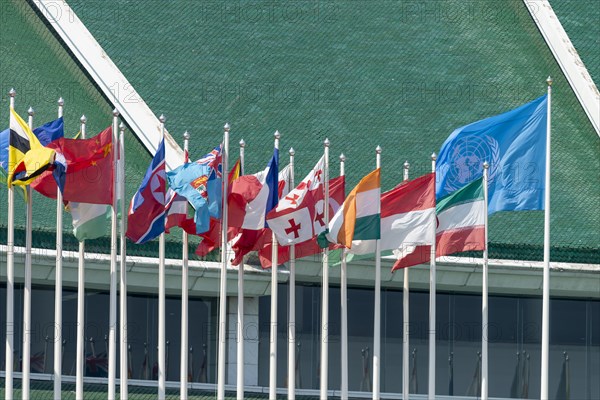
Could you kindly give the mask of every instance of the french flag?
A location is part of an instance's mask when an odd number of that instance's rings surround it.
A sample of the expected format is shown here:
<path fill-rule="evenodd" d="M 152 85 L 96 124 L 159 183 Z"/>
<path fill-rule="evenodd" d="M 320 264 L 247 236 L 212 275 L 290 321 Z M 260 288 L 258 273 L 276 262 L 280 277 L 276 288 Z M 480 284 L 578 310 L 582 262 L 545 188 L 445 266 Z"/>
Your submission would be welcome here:
<path fill-rule="evenodd" d="M 270 161 L 266 169 L 256 174 L 242 176 L 232 183 L 231 191 L 228 197 L 228 208 L 229 226 L 250 230 L 259 230 L 265 228 L 266 224 L 265 217 L 268 212 L 277 206 L 278 202 L 278 192 L 279 158 L 278 149 L 276 148 Z"/>
<path fill-rule="evenodd" d="M 165 198 L 166 186 L 164 138 L 160 144 L 154 157 L 138 190 L 135 194 L 131 201 L 128 217 L 128 224 L 126 235 L 128 238 L 137 244 L 141 244 L 151 240 L 159 236 L 165 229 Z"/>

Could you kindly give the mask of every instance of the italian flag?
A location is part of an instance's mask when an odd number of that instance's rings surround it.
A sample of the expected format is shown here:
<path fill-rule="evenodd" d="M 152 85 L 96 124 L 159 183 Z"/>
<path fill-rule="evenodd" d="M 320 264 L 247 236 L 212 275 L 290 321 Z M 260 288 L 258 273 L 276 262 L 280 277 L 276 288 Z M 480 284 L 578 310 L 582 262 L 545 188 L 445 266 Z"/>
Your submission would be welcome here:
<path fill-rule="evenodd" d="M 484 250 L 485 244 L 485 225 L 483 177 L 472 182 L 466 186 L 444 197 L 438 201 L 436 208 L 437 219 L 436 240 L 436 257 L 446 256 L 459 252 Z M 414 246 L 412 251 L 402 254 L 397 252 L 398 260 L 391 270 L 408 267 L 429 262 L 431 247 L 427 245 Z"/>
<path fill-rule="evenodd" d="M 332 218 L 329 224 L 329 233 L 327 233 L 327 237 L 330 242 L 340 244 L 347 248 L 351 248 L 353 244 L 353 240 L 375 240 L 379 239 L 381 234 L 380 223 L 380 169 L 378 168 L 363 178 L 355 188 L 350 193 L 342 205 Z"/>

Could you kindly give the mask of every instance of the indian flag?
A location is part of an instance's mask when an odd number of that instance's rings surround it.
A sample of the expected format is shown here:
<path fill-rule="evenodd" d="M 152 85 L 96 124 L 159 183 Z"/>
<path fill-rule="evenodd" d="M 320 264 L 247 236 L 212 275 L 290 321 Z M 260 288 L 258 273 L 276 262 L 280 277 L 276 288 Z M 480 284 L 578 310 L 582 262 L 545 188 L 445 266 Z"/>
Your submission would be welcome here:
<path fill-rule="evenodd" d="M 350 193 L 342 205 L 332 218 L 329 224 L 329 232 L 326 236 L 330 242 L 341 244 L 347 248 L 351 248 L 353 244 L 353 240 L 374 241 L 380 238 L 381 233 L 380 224 L 380 169 L 378 168 L 363 178 L 355 188 Z"/>
<path fill-rule="evenodd" d="M 483 250 L 485 246 L 485 221 L 483 183 L 483 177 L 438 200 L 436 210 L 438 225 L 436 231 L 436 257 L 447 256 L 458 252 Z M 392 270 L 430 262 L 430 245 L 422 245 L 416 246 L 410 254 L 396 254 L 400 256 Z"/>

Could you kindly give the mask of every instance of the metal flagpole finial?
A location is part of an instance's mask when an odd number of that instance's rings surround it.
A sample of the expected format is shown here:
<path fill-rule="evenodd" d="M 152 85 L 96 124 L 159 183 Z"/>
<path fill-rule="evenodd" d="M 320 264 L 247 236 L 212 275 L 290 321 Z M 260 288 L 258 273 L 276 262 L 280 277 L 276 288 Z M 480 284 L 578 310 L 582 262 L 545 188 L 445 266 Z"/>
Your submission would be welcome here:
<path fill-rule="evenodd" d="M 159 118 L 159 121 L 164 124 L 166 120 L 166 118 L 162 113 Z"/>
<path fill-rule="evenodd" d="M 378 145 L 376 148 L 376 152 L 377 154 L 381 154 L 382 152 L 382 148 Z"/>
<path fill-rule="evenodd" d="M 16 92 L 14 88 L 12 88 L 8 91 L 10 92 L 8 93 L 10 97 L 14 97 L 16 96 Z"/>
<path fill-rule="evenodd" d="M 486 160 L 483 164 L 483 168 L 486 169 L 490 168 L 489 167 L 489 164 Z"/>
<path fill-rule="evenodd" d="M 289 154 L 290 156 L 294 156 L 295 155 L 295 151 L 293 147 L 292 146 L 289 150 Z"/>
<path fill-rule="evenodd" d="M 87 120 L 87 117 L 84 115 L 82 115 L 80 119 L 80 121 L 82 124 L 86 124 Z"/>
<path fill-rule="evenodd" d="M 122 134 L 125 130 L 125 125 L 122 121 L 119 126 L 120 131 Z"/>
<path fill-rule="evenodd" d="M 64 99 L 61 97 L 60 97 L 57 102 L 58 102 L 59 107 L 60 106 L 64 106 Z"/>
<path fill-rule="evenodd" d="M 410 165 L 408 161 L 405 161 L 403 165 L 404 169 L 407 170 L 410 168 Z"/>
<path fill-rule="evenodd" d="M 327 137 L 324 141 L 324 145 L 325 147 L 329 147 L 330 146 L 330 142 L 328 138 Z"/>
<path fill-rule="evenodd" d="M 28 110 L 28 115 L 33 116 L 34 114 L 34 109 L 30 106 Z"/>
<path fill-rule="evenodd" d="M 552 76 L 548 76 L 548 79 L 547 77 L 546 81 L 548 85 L 548 86 L 552 86 L 553 82 L 552 78 L 550 77 Z"/>
<path fill-rule="evenodd" d="M 239 143 L 240 147 L 244 148 L 246 145 L 246 141 L 245 143 L 244 139 L 241 139 Z"/>
<path fill-rule="evenodd" d="M 230 131 L 230 127 L 229 123 L 225 123 L 224 127 L 224 131 L 227 132 L 229 132 Z"/>
<path fill-rule="evenodd" d="M 435 152 L 433 153 L 432 153 L 431 157 L 432 161 L 436 161 L 437 160 L 437 156 Z"/>
<path fill-rule="evenodd" d="M 184 140 L 188 140 L 190 139 L 190 135 L 188 131 L 185 131 L 183 135 L 184 139 Z"/>
<path fill-rule="evenodd" d="M 274 134 L 275 139 L 280 139 L 281 134 L 280 133 L 277 129 Z"/>
<path fill-rule="evenodd" d="M 339 158 L 341 162 L 345 162 L 346 158 L 346 157 L 343 153 L 341 154 L 340 154 Z"/>
<path fill-rule="evenodd" d="M 113 109 L 113 117 L 118 117 L 120 115 L 118 110 L 116 109 L 117 108 Z"/>

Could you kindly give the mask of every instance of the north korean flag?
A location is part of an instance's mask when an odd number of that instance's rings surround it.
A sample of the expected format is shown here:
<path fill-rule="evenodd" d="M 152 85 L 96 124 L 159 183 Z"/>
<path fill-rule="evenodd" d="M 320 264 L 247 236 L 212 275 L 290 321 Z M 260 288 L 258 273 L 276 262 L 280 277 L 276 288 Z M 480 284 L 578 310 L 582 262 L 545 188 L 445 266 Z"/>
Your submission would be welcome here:
<path fill-rule="evenodd" d="M 137 244 L 141 244 L 151 240 L 159 236 L 165 229 L 166 180 L 165 167 L 165 157 L 164 138 L 160 144 L 154 157 L 146 172 L 143 182 L 131 201 L 128 217 L 128 225 L 126 235 L 128 238 Z"/>

